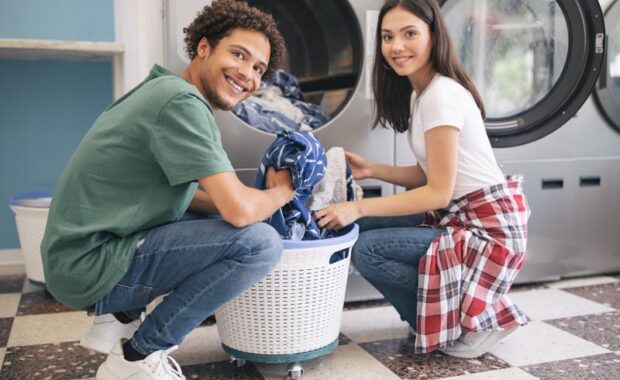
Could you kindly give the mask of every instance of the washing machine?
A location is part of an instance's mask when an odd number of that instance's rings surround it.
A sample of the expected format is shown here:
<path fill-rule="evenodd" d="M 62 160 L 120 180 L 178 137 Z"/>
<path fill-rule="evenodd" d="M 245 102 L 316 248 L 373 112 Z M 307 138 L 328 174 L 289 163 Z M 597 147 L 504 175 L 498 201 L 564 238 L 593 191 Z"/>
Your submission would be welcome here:
<path fill-rule="evenodd" d="M 620 270 L 620 239 L 617 232 L 620 219 L 620 204 L 615 199 L 620 189 L 619 161 L 620 140 L 617 132 L 606 123 L 595 108 L 590 94 L 605 66 L 606 42 L 604 18 L 600 4 L 595 0 L 446 0 L 440 1 L 458 56 L 483 98 L 487 112 L 486 128 L 498 160 L 505 174 L 520 173 L 525 176 L 524 189 L 532 210 L 529 226 L 528 261 L 517 279 L 518 282 L 532 282 Z M 405 141 L 396 136 L 396 164 L 410 164 L 414 159 Z"/>
<path fill-rule="evenodd" d="M 391 130 L 370 128 L 373 116 L 371 77 L 375 29 L 379 11 L 384 1 L 378 0 L 247 0 L 246 2 L 273 15 L 284 38 L 288 53 L 285 60 L 284 70 L 296 76 L 306 100 L 322 107 L 329 119 L 327 123 L 313 131 L 327 150 L 337 145 L 380 162 L 394 162 L 394 136 Z M 225 149 L 241 180 L 248 185 L 253 186 L 258 165 L 266 149 L 274 139 L 274 135 L 252 127 L 231 112 L 216 111 L 215 116 Z M 164 46 L 165 66 L 176 73 L 182 71 L 189 62 L 184 47 L 182 31 L 210 1 L 202 0 L 166 0 L 164 6 Z M 351 301 L 381 298 L 380 294 L 353 269 L 348 284 L 346 300 Z M 360 181 L 366 197 L 393 194 L 393 186 L 372 180 Z"/>
<path fill-rule="evenodd" d="M 572 231 L 576 249 L 567 261 L 571 271 L 566 276 L 596 273 L 611 273 L 620 271 L 620 237 L 618 233 L 620 221 L 620 203 L 616 200 L 620 190 L 620 1 L 600 1 L 603 9 L 607 36 L 605 57 L 599 78 L 591 95 L 580 109 L 575 117 L 568 121 L 566 126 L 573 129 L 578 141 L 574 150 L 574 168 L 572 181 L 575 186 L 574 227 Z"/>

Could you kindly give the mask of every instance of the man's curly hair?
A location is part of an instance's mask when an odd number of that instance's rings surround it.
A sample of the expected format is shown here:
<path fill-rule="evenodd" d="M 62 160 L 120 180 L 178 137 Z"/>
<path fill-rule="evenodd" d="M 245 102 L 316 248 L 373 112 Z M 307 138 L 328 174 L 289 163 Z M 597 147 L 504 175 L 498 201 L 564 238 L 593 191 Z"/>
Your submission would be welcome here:
<path fill-rule="evenodd" d="M 282 66 L 286 50 L 284 41 L 272 16 L 253 7 L 242 1 L 228 0 L 216 0 L 210 5 L 205 6 L 191 24 L 182 30 L 186 35 L 184 40 L 186 45 L 185 49 L 191 59 L 196 58 L 198 45 L 201 38 L 206 37 L 211 48 L 215 48 L 221 39 L 231 34 L 234 29 L 238 28 L 260 32 L 268 38 L 271 50 L 269 63 L 264 76 L 268 77 Z"/>

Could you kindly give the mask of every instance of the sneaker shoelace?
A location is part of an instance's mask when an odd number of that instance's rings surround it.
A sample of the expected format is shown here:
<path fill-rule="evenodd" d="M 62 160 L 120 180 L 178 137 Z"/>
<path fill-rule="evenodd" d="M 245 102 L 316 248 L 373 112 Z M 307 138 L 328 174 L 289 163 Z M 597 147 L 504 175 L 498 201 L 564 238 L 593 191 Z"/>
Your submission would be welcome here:
<path fill-rule="evenodd" d="M 186 378 L 182 373 L 180 366 L 177 361 L 173 358 L 168 355 L 179 347 L 175 345 L 164 351 L 160 351 L 158 356 L 156 365 L 154 369 L 155 373 L 165 374 L 171 379 L 185 380 Z"/>

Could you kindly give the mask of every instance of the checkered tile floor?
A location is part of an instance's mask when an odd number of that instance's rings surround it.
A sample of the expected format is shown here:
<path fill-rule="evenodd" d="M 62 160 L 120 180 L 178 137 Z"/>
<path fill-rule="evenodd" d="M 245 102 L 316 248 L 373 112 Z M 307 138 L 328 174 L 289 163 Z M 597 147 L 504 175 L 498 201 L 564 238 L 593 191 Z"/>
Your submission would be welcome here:
<path fill-rule="evenodd" d="M 407 325 L 402 322 L 393 308 L 383 302 L 347 304 L 344 312 L 340 345 L 332 354 L 303 363 L 305 370 L 303 380 L 368 379 L 503 379 L 620 379 L 620 275 L 594 277 L 514 288 L 511 297 L 531 319 L 530 324 L 516 331 L 482 357 L 474 360 L 454 359 L 438 353 L 426 355 L 413 355 L 413 343 L 408 336 Z M 59 304 L 44 291 L 29 284 L 21 267 L 0 267 L 0 379 L 91 379 L 105 356 L 81 348 L 77 342 L 90 325 L 92 319 L 83 312 L 70 310 Z M 181 364 L 188 379 L 284 379 L 287 366 L 248 363 L 245 367 L 235 368 L 227 362 L 228 355 L 221 349 L 216 326 L 207 322 L 189 335 L 174 356 Z"/>

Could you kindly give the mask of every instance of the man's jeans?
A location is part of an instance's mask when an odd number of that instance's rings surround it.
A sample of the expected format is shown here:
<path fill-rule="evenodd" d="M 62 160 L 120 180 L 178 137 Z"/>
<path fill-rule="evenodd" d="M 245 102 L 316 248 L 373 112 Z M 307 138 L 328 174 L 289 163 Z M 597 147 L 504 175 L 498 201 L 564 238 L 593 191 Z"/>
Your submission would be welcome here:
<path fill-rule="evenodd" d="M 361 274 L 393 305 L 400 314 L 401 318 L 406 321 L 415 329 L 417 313 L 418 262 L 426 252 L 435 237 L 445 231 L 441 229 L 422 227 L 418 227 L 422 220 L 422 214 L 402 217 L 374 217 L 362 218 L 357 222 L 360 227 L 360 235 L 353 248 L 352 261 Z"/>
<path fill-rule="evenodd" d="M 115 312 L 123 312 L 132 319 L 136 319 L 148 304 L 158 296 L 168 294 L 163 300 L 147 317 L 136 332 L 132 340 L 133 347 L 139 352 L 146 355 L 181 343 L 186 335 L 198 326 L 220 306 L 236 296 L 269 274 L 280 258 L 282 251 L 282 240 L 272 227 L 262 222 L 239 229 L 220 219 L 204 219 L 188 214 L 182 221 L 150 229 L 139 243 L 129 270 L 116 286 L 94 306 L 97 315 Z"/>

